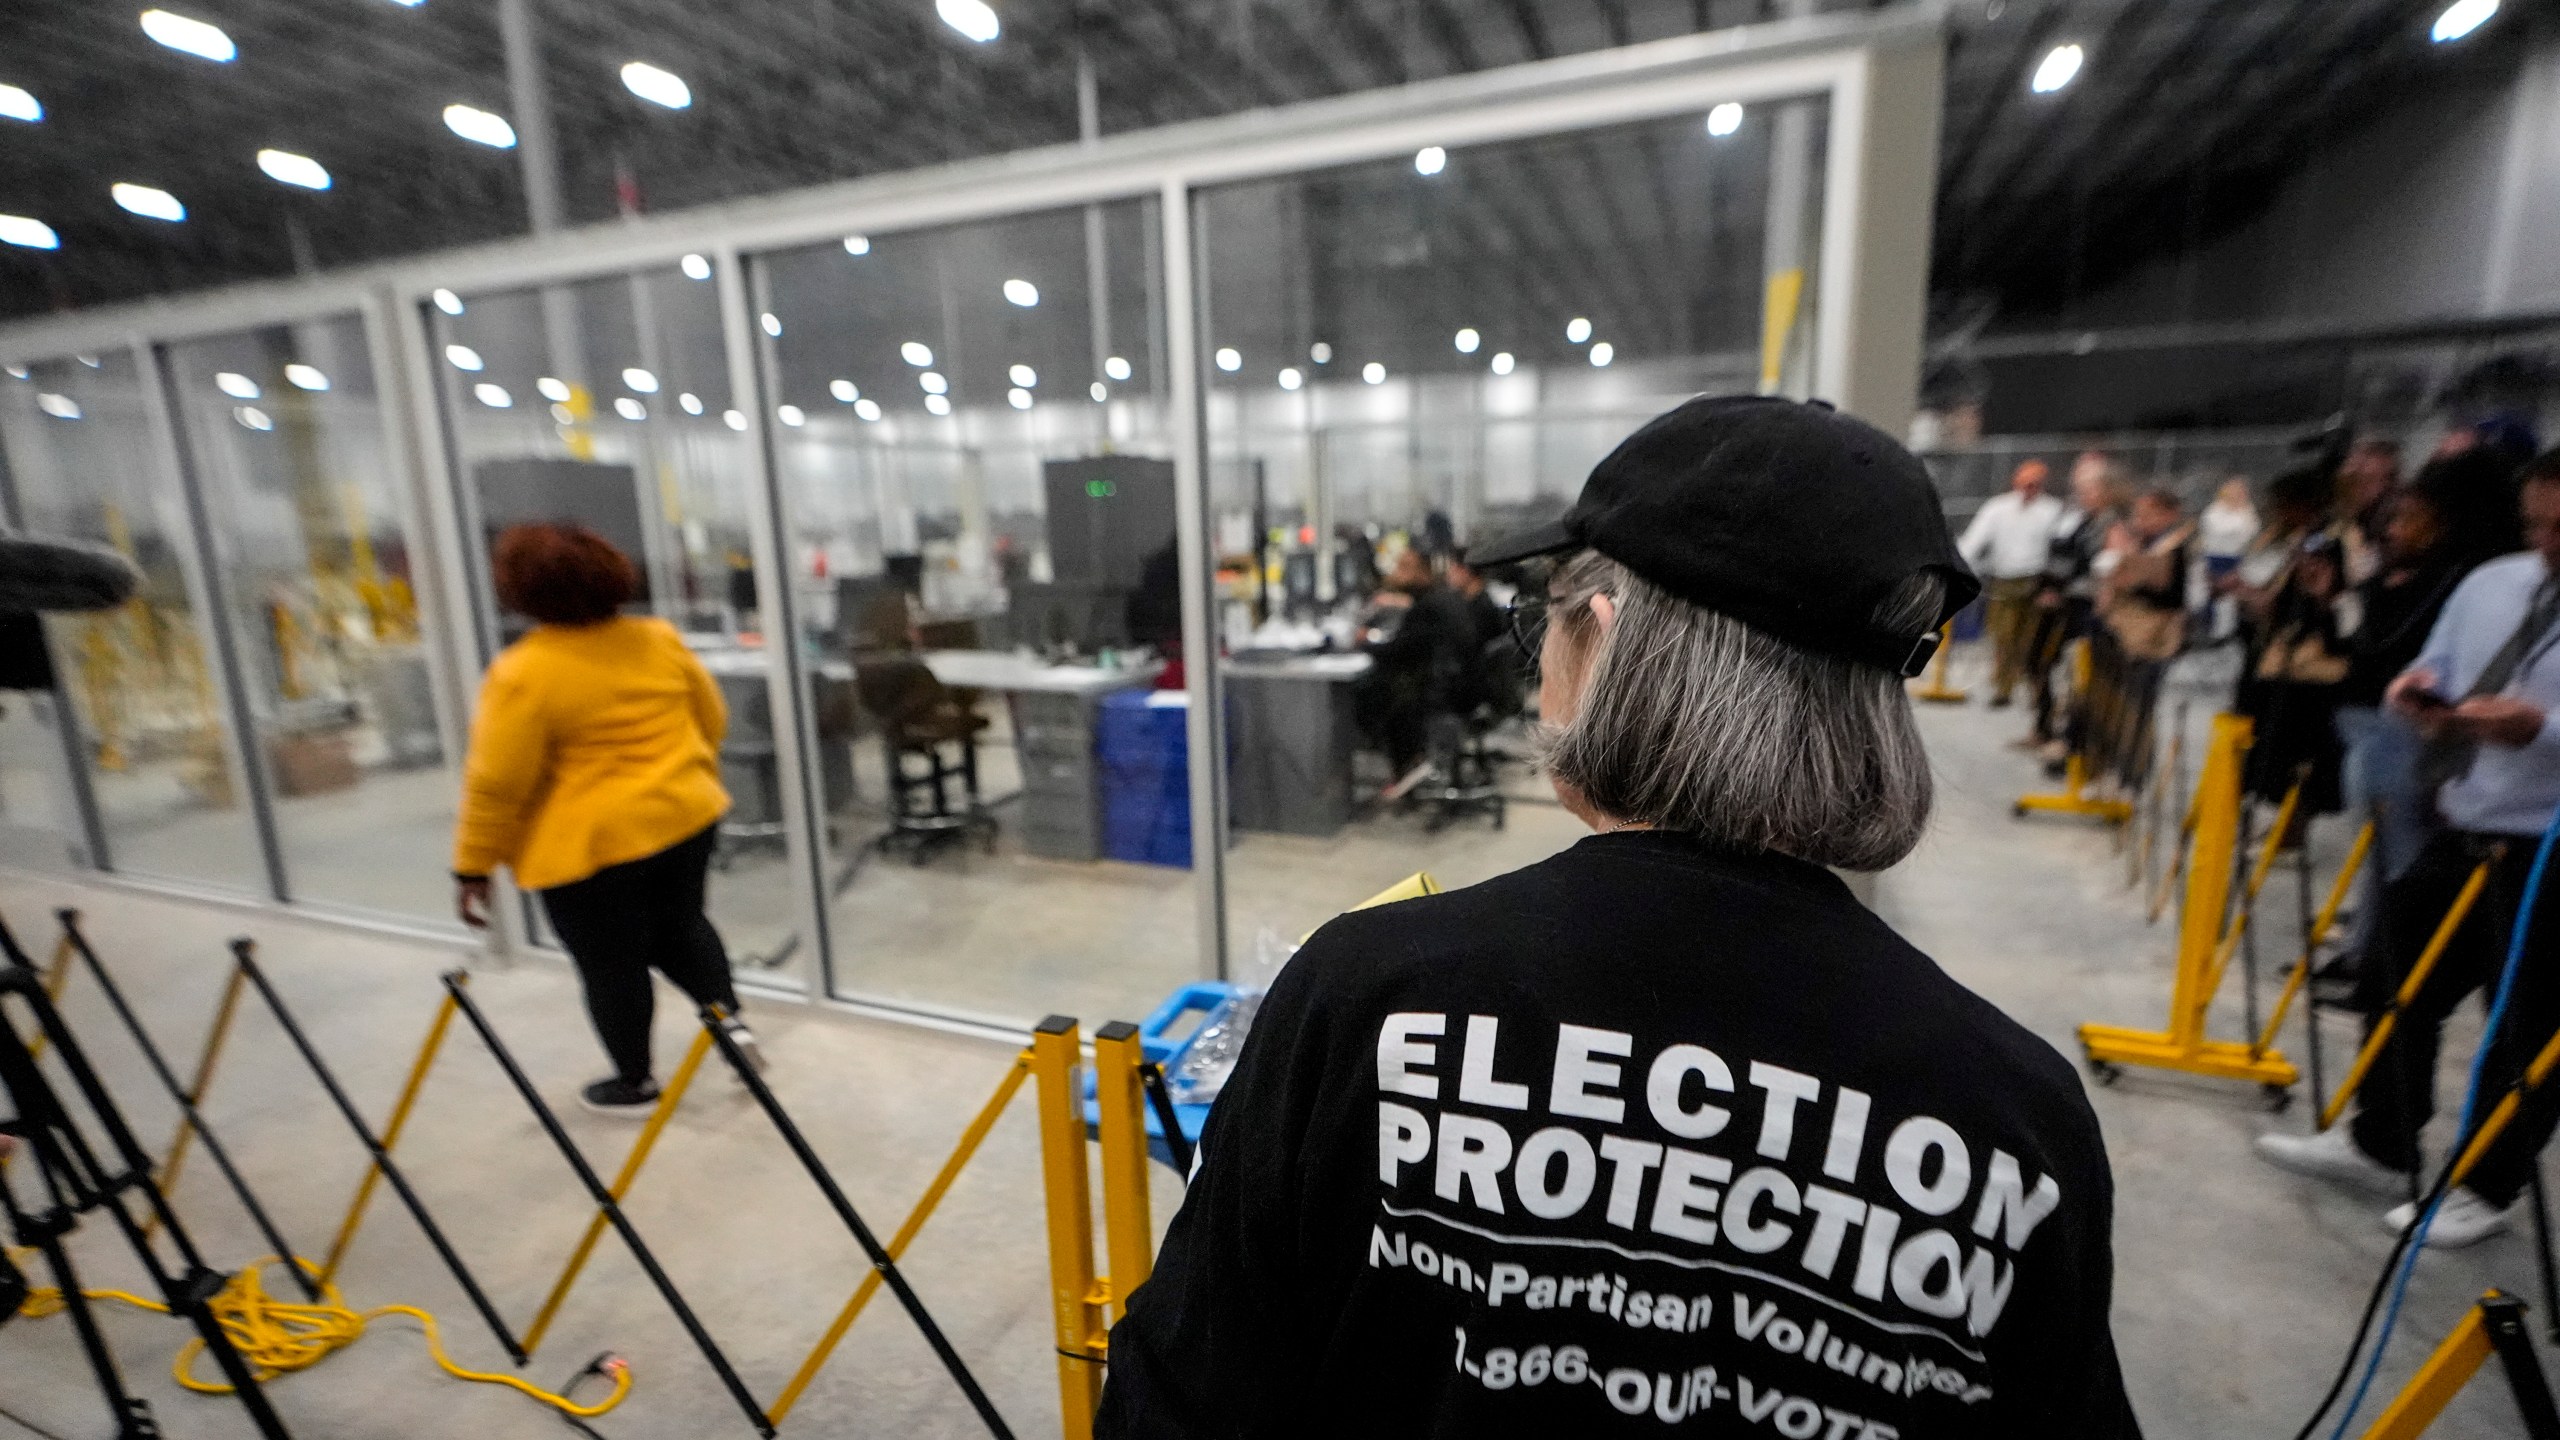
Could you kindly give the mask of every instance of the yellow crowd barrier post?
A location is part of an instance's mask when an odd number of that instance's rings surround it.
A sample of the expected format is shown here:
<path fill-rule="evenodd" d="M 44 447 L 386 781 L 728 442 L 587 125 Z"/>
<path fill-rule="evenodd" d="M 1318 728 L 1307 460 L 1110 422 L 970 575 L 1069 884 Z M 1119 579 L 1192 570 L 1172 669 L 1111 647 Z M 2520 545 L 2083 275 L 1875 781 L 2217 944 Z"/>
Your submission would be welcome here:
<path fill-rule="evenodd" d="M 2207 1004 L 2217 989 L 2250 924 L 2254 904 L 2278 857 L 2282 843 L 2296 813 L 2302 793 L 2299 782 L 2288 790 L 2249 876 L 2240 903 L 2234 907 L 2200 990 Z"/>
<path fill-rule="evenodd" d="M 2262 1053 L 2272 1046 L 2291 1005 L 2307 982 L 2315 953 L 2330 931 L 2371 848 L 2376 831 L 2370 821 L 2359 830 L 2333 884 L 2331 891 L 2305 939 L 2304 947 L 2281 990 L 2255 1048 Z"/>
<path fill-rule="evenodd" d="M 967 1128 L 944 1165 L 885 1248 L 892 1260 L 900 1259 L 1033 1070 L 1033 1053 L 1026 1050 L 1014 1060 L 991 1098 Z M 841 1339 L 882 1284 L 881 1272 L 875 1269 L 867 1273 L 832 1324 L 767 1412 L 773 1423 L 779 1426 L 826 1362 Z"/>
<path fill-rule="evenodd" d="M 2320 1115 L 2318 1128 L 2324 1131 L 2334 1125 L 2364 1080 L 2397 1026 L 2399 1016 L 2416 997 L 2485 888 L 2491 867 L 2484 863 L 2475 868 L 2403 983 L 2375 1022 L 2344 1079 Z"/>
<path fill-rule="evenodd" d="M 2524 1322 L 2525 1305 L 2493 1288 L 2481 1297 L 2425 1361 L 2364 1435 L 2364 1440 L 2417 1440 L 2493 1355 L 2503 1361 L 2527 1434 L 2542 1437 L 2560 1430 L 2560 1421 Z"/>
<path fill-rule="evenodd" d="M 625 1198 L 712 1047 L 711 1031 L 706 1027 L 700 1030 L 673 1074 L 608 1191 L 616 1205 Z M 607 1227 L 610 1215 L 600 1207 L 561 1271 L 521 1342 L 527 1359 L 533 1355 Z"/>
<path fill-rule="evenodd" d="M 2493 1108 L 2459 1158 L 2448 1183 L 2448 1189 L 2460 1186 L 2496 1138 L 2513 1120 L 2528 1093 L 2539 1089 L 2549 1078 L 2553 1070 L 2560 1067 L 2560 1033 L 2556 1033 L 2528 1066 L 2520 1083 L 2507 1091 Z"/>
<path fill-rule="evenodd" d="M 1968 697 L 1967 692 L 1948 683 L 1947 676 L 1952 645 L 1952 621 L 1941 627 L 1938 644 L 1926 679 L 1910 691 L 1914 700 L 1937 703 L 1963 703 Z"/>
<path fill-rule="evenodd" d="M 2251 722 L 2234 714 L 2215 716 L 2198 789 L 2193 846 L 2188 865 L 2168 1028 L 2157 1032 L 2091 1023 L 2078 1028 L 2085 1058 L 2102 1081 L 2113 1079 L 2119 1066 L 2134 1065 L 2254 1082 L 2277 1092 L 2289 1089 L 2299 1074 L 2279 1053 L 2258 1051 L 2253 1041 L 2220 1041 L 2205 1034 L 2215 985 L 2218 981 L 2224 915 L 2231 893 L 2242 802 L 2241 761 L 2251 741 Z"/>
<path fill-rule="evenodd" d="M 1107 1338 L 1103 1315 L 1107 1300 L 1094 1268 L 1085 1127 L 1074 1082 L 1082 1041 L 1075 1019 L 1050 1015 L 1034 1029 L 1032 1070 L 1036 1082 L 1051 1267 L 1052 1308 L 1065 1440 L 1090 1440 L 1101 1394 Z"/>
<path fill-rule="evenodd" d="M 41 975 L 41 984 L 49 1001 L 59 1003 L 67 987 L 73 955 L 72 943 L 68 934 L 58 937 Z M 40 1058 L 47 1047 L 48 1038 L 39 1032 L 28 1044 L 30 1058 Z"/>
<path fill-rule="evenodd" d="M 2097 819 L 2104 823 L 2120 825 L 2130 820 L 2135 810 L 2131 802 L 2122 799 L 2104 798 L 2087 793 L 2090 780 L 2085 756 L 2076 748 L 2067 756 L 2064 791 L 2024 794 L 2013 803 L 2013 814 L 2022 818 L 2031 813 L 2049 813 Z M 2092 668 L 2087 641 L 2077 642 L 2072 663 L 2084 697 L 2088 694 L 2088 681 Z"/>
<path fill-rule="evenodd" d="M 1105 1288 L 1111 1297 L 1115 1315 L 1125 1312 L 1127 1298 L 1151 1274 L 1153 1246 L 1147 1170 L 1149 1159 L 1141 1065 L 1144 1059 L 1138 1026 L 1117 1020 L 1100 1027 L 1093 1037 L 1107 1273 Z"/>
<path fill-rule="evenodd" d="M 385 1153 L 395 1147 L 446 1037 L 458 1006 L 450 993 L 441 1002 L 380 1137 Z M 370 1162 L 319 1271 L 318 1281 L 325 1286 L 331 1281 L 352 1244 L 383 1173 L 380 1161 Z"/>
<path fill-rule="evenodd" d="M 202 1107 L 238 1008 L 238 1003 L 245 986 L 245 976 L 235 967 L 231 969 L 186 1092 L 190 1107 Z M 156 1180 L 163 1193 L 174 1193 L 195 1131 L 190 1115 L 182 1113 Z M 155 1233 L 158 1221 L 156 1213 L 145 1221 L 144 1234 Z"/>

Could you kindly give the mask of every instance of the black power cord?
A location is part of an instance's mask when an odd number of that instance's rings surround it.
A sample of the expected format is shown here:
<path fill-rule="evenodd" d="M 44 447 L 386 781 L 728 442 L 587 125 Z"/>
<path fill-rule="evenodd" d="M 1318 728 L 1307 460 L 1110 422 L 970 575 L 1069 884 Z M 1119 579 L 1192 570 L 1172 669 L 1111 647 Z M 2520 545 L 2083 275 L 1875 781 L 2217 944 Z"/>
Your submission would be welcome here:
<path fill-rule="evenodd" d="M 608 1377 L 611 1367 L 625 1363 L 614 1352 L 606 1351 L 598 1354 L 560 1386 L 557 1393 L 564 1400 L 573 1398 L 575 1391 L 589 1379 Z M 605 1436 L 580 1417 L 555 1407 L 552 1412 L 566 1425 L 589 1440 L 608 1440 Z"/>

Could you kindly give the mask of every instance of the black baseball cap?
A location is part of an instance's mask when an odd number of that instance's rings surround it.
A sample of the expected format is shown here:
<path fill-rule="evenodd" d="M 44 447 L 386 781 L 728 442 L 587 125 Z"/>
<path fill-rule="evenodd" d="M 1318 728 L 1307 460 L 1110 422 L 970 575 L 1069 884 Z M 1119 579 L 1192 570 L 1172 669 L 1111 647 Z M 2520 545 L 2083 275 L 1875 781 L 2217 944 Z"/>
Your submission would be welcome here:
<path fill-rule="evenodd" d="M 1752 395 L 1695 398 L 1645 424 L 1596 465 L 1574 505 L 1557 521 L 1470 551 L 1467 563 L 1484 567 L 1589 547 L 1669 593 L 1803 647 L 1915 676 L 1936 650 L 1938 627 L 1980 593 L 1980 584 L 1956 550 L 1932 478 L 1919 460 L 1883 431 L 1820 402 Z M 1948 583 L 1940 613 L 1919 633 L 1886 633 L 1870 623 L 1877 606 L 1901 584 L 1922 571 L 1938 571 Z"/>

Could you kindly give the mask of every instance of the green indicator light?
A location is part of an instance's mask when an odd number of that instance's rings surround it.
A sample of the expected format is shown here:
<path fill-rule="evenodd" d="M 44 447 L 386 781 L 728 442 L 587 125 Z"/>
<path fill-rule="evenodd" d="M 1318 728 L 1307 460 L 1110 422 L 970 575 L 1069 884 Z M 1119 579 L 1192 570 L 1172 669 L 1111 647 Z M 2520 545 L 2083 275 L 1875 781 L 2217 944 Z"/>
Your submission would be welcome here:
<path fill-rule="evenodd" d="M 1108 498 L 1116 495 L 1116 486 L 1112 481 L 1105 479 L 1096 479 L 1086 482 L 1085 491 L 1091 498 Z"/>

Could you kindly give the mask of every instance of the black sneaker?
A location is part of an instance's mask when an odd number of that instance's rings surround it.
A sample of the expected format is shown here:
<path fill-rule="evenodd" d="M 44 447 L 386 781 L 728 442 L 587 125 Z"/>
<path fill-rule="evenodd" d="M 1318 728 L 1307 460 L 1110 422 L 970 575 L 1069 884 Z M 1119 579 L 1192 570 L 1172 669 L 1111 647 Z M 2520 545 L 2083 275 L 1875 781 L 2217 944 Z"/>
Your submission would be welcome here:
<path fill-rule="evenodd" d="M 580 1093 L 581 1105 L 596 1113 L 637 1118 L 645 1117 L 654 1107 L 661 1092 L 654 1080 L 646 1079 L 636 1082 L 614 1077 L 588 1084 Z"/>

